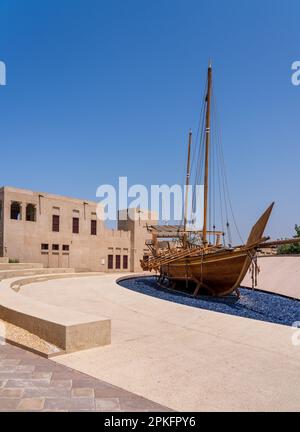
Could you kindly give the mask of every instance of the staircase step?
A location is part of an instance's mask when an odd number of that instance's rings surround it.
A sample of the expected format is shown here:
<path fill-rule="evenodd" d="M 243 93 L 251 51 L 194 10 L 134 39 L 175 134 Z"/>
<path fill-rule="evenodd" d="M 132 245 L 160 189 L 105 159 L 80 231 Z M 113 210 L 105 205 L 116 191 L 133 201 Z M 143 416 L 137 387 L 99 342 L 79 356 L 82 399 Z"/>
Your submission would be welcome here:
<path fill-rule="evenodd" d="M 3 270 L 27 269 L 40 268 L 44 268 L 44 265 L 41 263 L 7 263 L 9 262 L 4 263 L 0 262 L 0 271 Z"/>
<path fill-rule="evenodd" d="M 9 258 L 7 257 L 0 257 L 0 263 L 8 263 L 9 262 Z"/>
<path fill-rule="evenodd" d="M 17 277 L 20 276 L 29 276 L 38 275 L 49 274 L 70 273 L 74 273 L 74 268 L 32 268 L 30 269 L 0 270 L 0 280 Z"/>

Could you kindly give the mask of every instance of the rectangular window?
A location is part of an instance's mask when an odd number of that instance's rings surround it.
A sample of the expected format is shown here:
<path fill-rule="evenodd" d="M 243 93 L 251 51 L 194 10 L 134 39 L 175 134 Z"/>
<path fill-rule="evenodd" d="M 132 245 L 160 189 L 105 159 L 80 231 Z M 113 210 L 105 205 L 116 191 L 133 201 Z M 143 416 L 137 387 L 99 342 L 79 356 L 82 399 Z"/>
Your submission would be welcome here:
<path fill-rule="evenodd" d="M 59 215 L 52 215 L 52 231 L 55 232 L 59 232 Z"/>
<path fill-rule="evenodd" d="M 57 244 L 52 244 L 52 250 L 57 251 L 59 250 L 59 245 Z"/>
<path fill-rule="evenodd" d="M 21 220 L 21 203 L 15 201 L 11 203 L 10 212 L 10 218 L 14 220 Z"/>
<path fill-rule="evenodd" d="M 63 245 L 62 248 L 63 251 L 69 251 L 69 245 Z"/>
<path fill-rule="evenodd" d="M 110 255 L 109 253 L 108 258 L 108 269 L 113 269 L 113 255 Z"/>
<path fill-rule="evenodd" d="M 49 245 L 47 244 L 41 244 L 41 250 L 48 250 L 49 249 Z"/>
<path fill-rule="evenodd" d="M 123 255 L 123 269 L 128 269 L 128 255 Z"/>
<path fill-rule="evenodd" d="M 77 233 L 78 235 L 79 231 L 79 218 L 75 217 L 73 217 L 72 231 L 73 233 Z"/>
<path fill-rule="evenodd" d="M 116 255 L 116 269 L 120 269 L 121 267 L 121 257 L 120 255 Z"/>
<path fill-rule="evenodd" d="M 97 235 L 97 221 L 95 220 L 91 220 L 91 235 Z"/>
<path fill-rule="evenodd" d="M 2 218 L 2 212 L 3 206 L 2 201 L 0 201 L 0 221 Z"/>

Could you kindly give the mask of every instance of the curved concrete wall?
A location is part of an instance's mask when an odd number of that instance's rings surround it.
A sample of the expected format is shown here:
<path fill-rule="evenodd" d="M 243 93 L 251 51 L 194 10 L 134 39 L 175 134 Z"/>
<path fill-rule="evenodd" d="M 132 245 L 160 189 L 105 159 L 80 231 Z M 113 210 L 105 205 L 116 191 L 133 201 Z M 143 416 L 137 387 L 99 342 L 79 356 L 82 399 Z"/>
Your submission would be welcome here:
<path fill-rule="evenodd" d="M 277 256 L 258 257 L 258 265 L 260 269 L 260 272 L 258 276 L 258 284 L 256 288 L 262 290 L 276 293 L 295 298 L 300 299 L 300 256 Z M 252 287 L 251 275 L 249 271 L 241 284 L 241 286 Z"/>
<path fill-rule="evenodd" d="M 28 298 L 17 292 L 22 285 L 43 279 L 44 280 L 67 277 L 81 277 L 86 274 L 61 274 L 30 277 L 26 279 L 22 278 L 6 279 L 0 282 L 0 318 L 27 330 L 45 340 L 57 346 L 66 352 L 72 352 L 89 348 L 110 344 L 111 338 L 111 324 L 110 319 L 100 317 L 75 311 L 67 310 L 64 308 L 51 305 Z"/>

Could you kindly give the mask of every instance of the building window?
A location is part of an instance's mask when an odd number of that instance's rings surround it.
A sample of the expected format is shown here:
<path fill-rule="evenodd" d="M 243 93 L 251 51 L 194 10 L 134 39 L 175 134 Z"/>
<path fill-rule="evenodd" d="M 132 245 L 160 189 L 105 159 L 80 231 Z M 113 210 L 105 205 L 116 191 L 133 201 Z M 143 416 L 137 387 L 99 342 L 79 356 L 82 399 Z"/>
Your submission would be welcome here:
<path fill-rule="evenodd" d="M 59 215 L 52 215 L 52 231 L 55 232 L 59 232 Z"/>
<path fill-rule="evenodd" d="M 77 233 L 78 235 L 79 231 L 79 218 L 75 217 L 73 217 L 72 230 L 73 233 Z"/>
<path fill-rule="evenodd" d="M 69 251 L 69 245 L 63 245 L 62 248 L 63 251 Z"/>
<path fill-rule="evenodd" d="M 54 251 L 58 251 L 59 249 L 59 245 L 57 244 L 52 244 L 52 250 Z"/>
<path fill-rule="evenodd" d="M 42 243 L 41 246 L 41 250 L 48 250 L 49 249 L 49 245 L 47 244 Z"/>
<path fill-rule="evenodd" d="M 2 218 L 2 213 L 3 205 L 2 201 L 0 201 L 0 221 Z"/>
<path fill-rule="evenodd" d="M 116 255 L 116 269 L 120 269 L 121 267 L 121 257 L 120 255 Z"/>
<path fill-rule="evenodd" d="M 128 255 L 123 255 L 123 269 L 128 269 Z"/>
<path fill-rule="evenodd" d="M 16 220 L 21 220 L 21 203 L 13 201 L 11 204 L 10 215 L 11 219 Z"/>
<path fill-rule="evenodd" d="M 36 221 L 36 206 L 33 204 L 27 204 L 26 207 L 26 221 Z"/>
<path fill-rule="evenodd" d="M 97 221 L 95 220 L 91 220 L 91 235 L 97 235 Z"/>
<path fill-rule="evenodd" d="M 113 269 L 113 255 L 109 254 L 108 257 L 108 269 Z"/>

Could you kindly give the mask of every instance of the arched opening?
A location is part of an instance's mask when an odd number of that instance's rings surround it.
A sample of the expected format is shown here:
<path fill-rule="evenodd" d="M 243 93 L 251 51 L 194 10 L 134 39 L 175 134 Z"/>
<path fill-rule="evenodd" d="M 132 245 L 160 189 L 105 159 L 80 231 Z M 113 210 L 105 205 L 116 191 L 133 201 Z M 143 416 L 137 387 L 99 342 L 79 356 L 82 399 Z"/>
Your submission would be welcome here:
<path fill-rule="evenodd" d="M 36 206 L 33 204 L 27 204 L 26 209 L 26 221 L 36 221 Z"/>
<path fill-rule="evenodd" d="M 10 218 L 16 220 L 21 220 L 21 203 L 14 201 L 11 203 L 10 214 Z"/>

